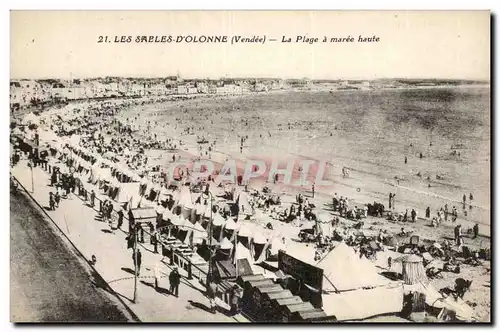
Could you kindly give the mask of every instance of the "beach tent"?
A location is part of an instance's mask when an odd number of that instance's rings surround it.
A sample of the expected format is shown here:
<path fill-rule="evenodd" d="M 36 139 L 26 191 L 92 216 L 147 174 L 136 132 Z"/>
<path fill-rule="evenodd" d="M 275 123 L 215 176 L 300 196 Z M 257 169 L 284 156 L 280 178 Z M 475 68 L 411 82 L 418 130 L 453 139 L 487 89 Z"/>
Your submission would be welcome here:
<path fill-rule="evenodd" d="M 234 260 L 235 264 L 238 260 L 245 259 L 251 264 L 253 264 L 254 260 L 250 251 L 244 246 L 240 243 L 237 243 L 235 249 Z"/>
<path fill-rule="evenodd" d="M 225 224 L 224 229 L 232 231 L 237 230 L 239 225 L 231 218 L 229 218 Z"/>
<path fill-rule="evenodd" d="M 225 225 L 226 224 L 226 220 L 220 214 L 220 213 L 215 212 L 217 213 L 213 213 L 213 218 L 212 225 L 214 226 L 221 227 Z"/>
<path fill-rule="evenodd" d="M 193 243 L 196 244 L 201 244 L 206 238 L 207 240 L 208 234 L 206 230 L 205 230 L 199 222 L 196 222 L 193 227 Z"/>
<path fill-rule="evenodd" d="M 220 243 L 220 249 L 228 250 L 232 249 L 234 245 L 233 244 L 229 239 L 225 238 L 224 237 Z"/>
<path fill-rule="evenodd" d="M 81 136 L 79 135 L 74 134 L 70 137 L 69 141 L 70 145 L 74 147 L 79 147 L 80 143 Z"/>
<path fill-rule="evenodd" d="M 367 260 L 360 259 L 353 249 L 341 242 L 316 265 L 323 270 L 323 292 L 322 296 L 324 312 L 328 315 L 334 315 L 340 320 L 362 319 L 383 314 L 400 312 L 403 307 L 403 289 L 402 282 L 395 282 L 380 275 L 374 264 Z"/>
<path fill-rule="evenodd" d="M 176 205 L 178 205 L 186 209 L 191 209 L 194 207 L 190 190 L 188 186 L 182 186 L 178 192 L 178 196 L 176 201 Z"/>
<path fill-rule="evenodd" d="M 415 292 L 422 293 L 426 295 L 425 302 L 428 306 L 436 308 L 441 309 L 445 308 L 452 311 L 456 313 L 456 318 L 463 321 L 470 321 L 473 319 L 478 319 L 478 317 L 474 317 L 474 312 L 472 308 L 463 300 L 459 298 L 455 300 L 453 296 L 443 297 L 430 283 L 426 282 L 420 282 L 413 285 L 404 285 L 404 293 Z"/>
<path fill-rule="evenodd" d="M 251 224 L 247 222 L 242 222 L 238 230 L 238 236 L 251 238 L 253 236 L 255 229 L 255 228 L 254 224 Z"/>
<path fill-rule="evenodd" d="M 255 229 L 252 236 L 253 239 L 253 243 L 258 244 L 267 244 L 268 242 L 266 236 L 260 231 L 256 229 Z"/>
<path fill-rule="evenodd" d="M 23 117 L 23 121 L 21 121 L 25 124 L 29 124 L 33 123 L 34 124 L 39 123 L 39 117 L 37 116 L 32 112 L 30 112 Z"/>
<path fill-rule="evenodd" d="M 317 263 L 317 267 L 324 270 L 324 276 L 325 280 L 324 285 L 325 290 L 343 291 L 367 287 L 375 287 L 389 284 L 392 281 L 378 274 L 377 269 L 369 260 L 363 261 L 354 251 L 351 247 L 347 246 L 344 242 L 340 242 L 336 247 L 325 256 L 322 260 Z"/>
<path fill-rule="evenodd" d="M 163 215 L 166 210 L 166 208 L 159 204 L 158 203 L 155 209 L 155 210 L 158 216 L 159 215 Z"/>
<path fill-rule="evenodd" d="M 395 262 L 402 262 L 402 269 L 403 279 L 406 284 L 412 285 L 417 283 L 421 281 L 427 282 L 427 278 L 425 269 L 423 265 L 423 258 L 419 256 L 412 254 L 413 255 L 408 255 L 397 258 Z"/>
<path fill-rule="evenodd" d="M 181 216 L 173 214 L 170 219 L 171 223 L 175 226 L 181 226 L 183 223 L 182 218 L 181 220 Z"/>
<path fill-rule="evenodd" d="M 162 215 L 162 219 L 166 221 L 167 220 L 171 219 L 173 217 L 173 213 L 168 209 L 165 209 L 165 210 Z"/>
<path fill-rule="evenodd" d="M 201 204 L 202 203 L 197 203 L 195 206 L 196 215 L 197 215 L 201 216 L 204 212 L 206 208 L 205 205 Z"/>
<path fill-rule="evenodd" d="M 271 256 L 277 256 L 279 251 L 281 250 L 285 250 L 285 246 L 282 241 L 280 237 L 278 237 L 276 236 L 272 238 L 270 242 L 270 252 Z"/>
<path fill-rule="evenodd" d="M 249 202 L 249 198 L 248 194 L 244 191 L 240 191 L 236 199 L 235 203 L 237 204 L 238 208 L 239 214 L 249 215 L 253 215 L 253 210 Z"/>
<path fill-rule="evenodd" d="M 118 194 L 115 199 L 116 203 L 117 202 L 123 203 L 128 202 L 134 198 L 138 194 L 139 188 L 139 184 L 137 183 L 119 183 L 118 188 Z"/>

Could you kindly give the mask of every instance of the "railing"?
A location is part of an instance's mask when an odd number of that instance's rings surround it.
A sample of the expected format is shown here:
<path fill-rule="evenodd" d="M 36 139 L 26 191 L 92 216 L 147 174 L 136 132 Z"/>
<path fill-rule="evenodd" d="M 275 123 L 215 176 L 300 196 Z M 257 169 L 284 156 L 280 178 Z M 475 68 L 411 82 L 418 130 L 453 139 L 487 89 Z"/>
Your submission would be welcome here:
<path fill-rule="evenodd" d="M 199 280 L 202 285 L 206 285 L 206 282 L 208 274 L 199 267 L 192 263 L 191 259 L 183 255 L 179 252 L 176 252 L 173 247 L 159 240 L 158 244 L 162 246 L 171 247 L 171 261 L 175 264 L 176 261 L 179 262 L 182 260 L 188 263 L 183 266 L 179 266 L 188 272 L 189 277 L 194 276 Z M 99 209 L 93 208 L 101 213 L 102 213 L 101 208 L 100 208 L 103 202 L 99 197 L 94 197 L 98 204 Z M 116 220 L 118 217 L 118 213 L 115 209 L 112 212 L 112 218 Z M 143 228 L 144 233 L 151 237 L 155 236 L 155 234 L 152 234 Z M 88 197 L 89 193 L 86 189 L 82 187 L 81 189 L 85 194 L 84 196 Z M 225 287 L 221 286 L 223 292 L 230 290 Z M 130 221 L 128 217 L 124 214 L 123 216 L 124 220 Z M 83 200 L 82 195 L 74 194 L 79 198 Z M 129 234 L 129 232 L 119 229 L 126 234 Z M 140 242 L 137 243 L 144 247 L 144 244 Z M 197 272 L 193 273 L 193 268 Z M 182 265 L 180 264 L 176 264 L 177 266 Z M 189 268 L 184 268 L 185 265 Z M 175 227 L 173 226 L 166 226 L 169 227 Z"/>
<path fill-rule="evenodd" d="M 127 305 L 121 298 L 105 280 L 99 273 L 95 268 L 77 247 L 62 230 L 46 211 L 40 204 L 29 192 L 15 176 L 12 176 L 18 185 L 23 191 L 35 204 L 43 213 L 46 218 L 52 222 L 52 223 L 70 244 L 71 244 L 79 258 L 85 261 L 92 272 L 92 277 L 93 275 L 97 279 L 97 284 L 104 285 L 104 289 L 109 292 L 112 293 L 125 308 L 135 321 L 140 322 L 142 321 L 139 318 Z"/>

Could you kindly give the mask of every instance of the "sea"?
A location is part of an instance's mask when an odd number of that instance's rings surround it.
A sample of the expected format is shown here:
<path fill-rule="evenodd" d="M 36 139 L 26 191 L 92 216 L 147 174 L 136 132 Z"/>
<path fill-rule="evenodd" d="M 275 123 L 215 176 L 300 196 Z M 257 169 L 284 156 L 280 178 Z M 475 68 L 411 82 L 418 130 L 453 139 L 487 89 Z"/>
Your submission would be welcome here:
<path fill-rule="evenodd" d="M 325 178 L 329 184 L 316 188 L 317 192 L 329 195 L 336 193 L 352 198 L 361 204 L 380 202 L 388 206 L 388 193 L 396 194 L 397 210 L 415 209 L 422 218 L 426 207 L 430 207 L 432 215 L 447 203 L 449 212 L 455 206 L 459 212 L 459 218 L 471 224 L 478 223 L 489 228 L 490 216 L 491 107 L 489 86 L 448 87 L 357 91 L 302 91 L 254 94 L 228 97 L 203 97 L 187 100 L 137 106 L 124 111 L 121 115 L 142 124 L 152 124 L 151 133 L 180 138 L 194 145 L 200 137 L 217 142 L 216 151 L 240 158 L 256 158 L 289 160 L 290 158 L 324 160 L 329 164 Z M 343 177 L 341 169 L 349 168 L 349 177 Z M 245 137 L 244 148 L 240 153 L 241 137 Z M 188 127 L 192 129 L 188 135 L 184 130 Z M 466 204 L 461 203 L 465 194 Z"/>

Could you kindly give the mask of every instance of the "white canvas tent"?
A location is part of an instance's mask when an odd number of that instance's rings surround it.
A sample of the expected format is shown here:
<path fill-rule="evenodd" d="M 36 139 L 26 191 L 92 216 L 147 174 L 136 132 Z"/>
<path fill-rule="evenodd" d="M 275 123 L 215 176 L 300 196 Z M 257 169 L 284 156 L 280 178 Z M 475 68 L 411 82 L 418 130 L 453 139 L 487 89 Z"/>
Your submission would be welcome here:
<path fill-rule="evenodd" d="M 253 215 L 253 210 L 249 202 L 249 198 L 247 193 L 244 191 L 240 191 L 235 202 L 236 202 L 237 206 L 238 206 L 239 214 L 248 215 Z"/>
<path fill-rule="evenodd" d="M 119 190 L 118 194 L 115 199 L 115 201 L 122 203 L 128 202 L 135 199 L 134 198 L 134 197 L 138 196 L 139 190 L 139 183 L 120 183 L 119 186 Z"/>
<path fill-rule="evenodd" d="M 193 202 L 190 190 L 188 186 L 182 186 L 179 191 L 178 194 L 176 201 L 176 205 L 180 206 L 185 210 L 190 210 L 194 208 Z"/>
<path fill-rule="evenodd" d="M 444 298 L 430 283 L 426 282 L 420 282 L 413 285 L 404 285 L 404 293 L 413 292 L 417 292 L 422 293 L 426 295 L 425 301 L 427 305 L 440 309 L 445 308 L 452 311 L 456 313 L 457 319 L 465 321 L 470 321 L 475 318 L 478 319 L 478 317 L 473 317 L 474 313 L 472 308 L 463 300 L 459 298 L 456 300 L 451 296 Z"/>
<path fill-rule="evenodd" d="M 334 315 L 340 320 L 362 319 L 382 314 L 400 312 L 403 307 L 403 289 L 402 282 L 395 282 L 378 274 L 377 270 L 373 263 L 365 259 L 361 259 L 349 246 L 342 242 L 317 263 L 317 267 L 323 269 L 323 309 L 327 315 Z"/>
<path fill-rule="evenodd" d="M 37 116 L 32 112 L 31 112 L 27 114 L 23 117 L 22 123 L 26 124 L 35 123 L 33 124 L 39 123 L 39 117 Z"/>

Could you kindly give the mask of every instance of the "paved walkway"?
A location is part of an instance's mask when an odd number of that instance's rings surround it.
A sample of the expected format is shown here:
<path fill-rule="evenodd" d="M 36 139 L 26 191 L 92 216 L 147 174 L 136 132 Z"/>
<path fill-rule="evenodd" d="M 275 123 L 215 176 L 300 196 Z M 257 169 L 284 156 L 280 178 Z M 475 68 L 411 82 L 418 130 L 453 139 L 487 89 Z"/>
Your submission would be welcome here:
<path fill-rule="evenodd" d="M 148 244 L 141 248 L 142 254 L 142 264 L 138 283 L 136 303 L 132 303 L 134 288 L 132 249 L 127 249 L 126 234 L 118 229 L 113 235 L 107 223 L 99 221 L 98 212 L 87 205 L 76 195 L 70 194 L 67 199 L 62 199 L 59 208 L 54 211 L 46 210 L 49 215 L 75 246 L 90 260 L 91 256 L 95 255 L 97 259 L 95 268 L 103 278 L 143 322 L 242 322 L 247 320 L 240 315 L 233 317 L 229 317 L 219 312 L 212 314 L 205 310 L 209 305 L 209 301 L 204 295 L 204 288 L 197 279 L 187 280 L 185 271 L 178 269 L 183 276 L 179 290 L 179 298 L 168 293 L 169 284 L 168 278 L 171 268 L 167 263 L 160 262 L 162 277 L 159 282 L 160 291 L 154 290 L 154 268 L 163 257 L 159 254 L 154 254 Z M 32 186 L 32 179 L 31 172 L 27 165 L 26 160 L 23 160 L 10 171 L 42 207 L 49 207 L 49 191 L 56 191 L 54 187 L 49 187 L 49 174 L 39 167 L 33 169 L 33 176 L 34 192 L 31 192 Z M 122 229 L 128 229 L 126 218 Z M 63 266 L 60 273 L 66 273 Z"/>

